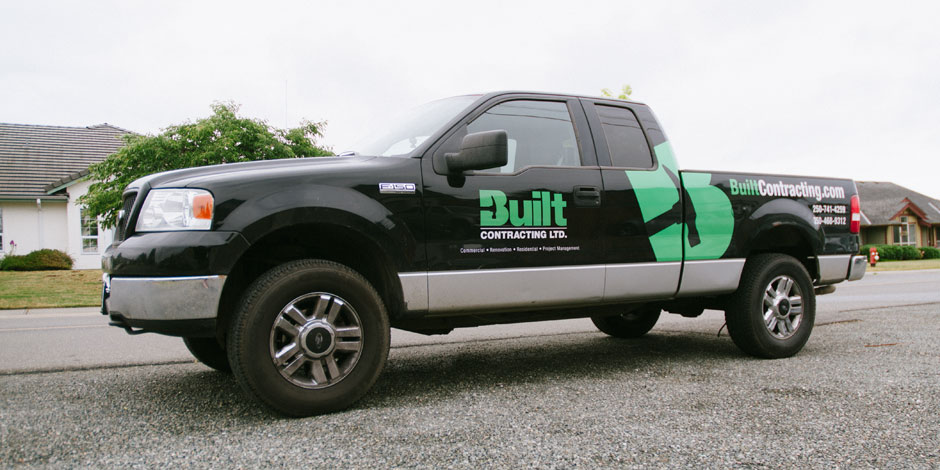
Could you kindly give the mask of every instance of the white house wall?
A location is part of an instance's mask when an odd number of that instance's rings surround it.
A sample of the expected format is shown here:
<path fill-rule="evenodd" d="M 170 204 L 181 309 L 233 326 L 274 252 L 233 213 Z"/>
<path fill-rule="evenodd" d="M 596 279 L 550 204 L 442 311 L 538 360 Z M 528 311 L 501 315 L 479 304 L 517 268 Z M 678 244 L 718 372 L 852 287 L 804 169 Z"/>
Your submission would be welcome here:
<path fill-rule="evenodd" d="M 98 250 L 93 253 L 84 253 L 82 249 L 81 228 L 81 219 L 80 206 L 76 203 L 79 197 L 86 194 L 91 183 L 87 181 L 80 181 L 66 188 L 69 198 L 67 206 L 67 221 L 68 245 L 66 251 L 74 260 L 74 269 L 101 269 L 101 255 L 112 242 L 113 238 L 113 229 L 104 230 L 99 225 L 98 238 Z"/>
<path fill-rule="evenodd" d="M 11 253 L 10 241 L 16 242 L 15 254 L 22 255 L 42 248 L 57 249 L 66 251 L 68 242 L 66 215 L 67 211 L 65 201 L 42 201 L 41 208 L 34 200 L 21 202 L 0 202 L 3 214 L 3 253 Z"/>
<path fill-rule="evenodd" d="M 10 254 L 10 241 L 14 241 L 16 245 L 15 255 L 23 255 L 39 249 L 56 249 L 68 253 L 74 260 L 73 269 L 100 269 L 102 253 L 113 241 L 113 230 L 98 229 L 98 250 L 93 253 L 84 253 L 82 249 L 81 226 L 81 212 L 76 200 L 87 192 L 90 182 L 81 181 L 67 187 L 68 201 L 42 201 L 40 209 L 35 200 L 19 202 L 1 202 L 3 228 L 3 253 Z"/>

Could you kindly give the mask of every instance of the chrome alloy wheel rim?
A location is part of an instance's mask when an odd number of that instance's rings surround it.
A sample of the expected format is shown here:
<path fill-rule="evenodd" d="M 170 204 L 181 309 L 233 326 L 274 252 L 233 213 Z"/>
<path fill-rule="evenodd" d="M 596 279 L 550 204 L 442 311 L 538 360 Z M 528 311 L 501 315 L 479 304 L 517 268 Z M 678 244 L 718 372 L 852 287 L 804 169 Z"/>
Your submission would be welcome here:
<path fill-rule="evenodd" d="M 763 317 L 767 330 L 777 339 L 787 339 L 794 335 L 800 326 L 803 314 L 803 304 L 802 293 L 799 286 L 794 279 L 785 275 L 774 278 L 767 286 L 763 296 Z"/>
<path fill-rule="evenodd" d="M 360 357 L 363 339 L 361 323 L 357 313 L 348 302 L 333 294 L 318 292 L 301 296 L 288 303 L 277 315 L 271 329 L 269 347 L 271 358 L 280 375 L 293 384 L 304 388 L 315 389 L 331 386 L 345 378 L 354 368 Z"/>

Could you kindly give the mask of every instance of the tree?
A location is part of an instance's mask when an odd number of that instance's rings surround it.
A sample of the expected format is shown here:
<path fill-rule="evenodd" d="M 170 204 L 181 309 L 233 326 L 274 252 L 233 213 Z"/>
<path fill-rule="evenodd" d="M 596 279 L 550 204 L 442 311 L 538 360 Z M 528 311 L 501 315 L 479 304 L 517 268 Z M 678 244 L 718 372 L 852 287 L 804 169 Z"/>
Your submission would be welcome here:
<path fill-rule="evenodd" d="M 101 217 L 103 226 L 110 227 L 116 224 L 117 213 L 121 209 L 123 188 L 136 179 L 157 172 L 208 165 L 274 159 L 313 157 L 331 155 L 330 149 L 316 145 L 316 139 L 322 136 L 321 129 L 325 123 L 303 121 L 299 127 L 285 130 L 270 127 L 263 121 L 238 116 L 238 104 L 217 102 L 212 105 L 213 114 L 209 117 L 166 128 L 159 135 L 142 135 L 132 134 L 124 136 L 125 146 L 89 168 L 90 176 L 96 182 L 91 185 L 87 194 L 79 198 L 78 202 L 86 207 L 90 214 Z"/>
<path fill-rule="evenodd" d="M 623 85 L 620 95 L 614 96 L 610 89 L 604 87 L 601 91 L 602 96 L 607 97 L 614 98 L 622 100 L 630 100 L 632 93 L 632 87 L 629 85 Z"/>

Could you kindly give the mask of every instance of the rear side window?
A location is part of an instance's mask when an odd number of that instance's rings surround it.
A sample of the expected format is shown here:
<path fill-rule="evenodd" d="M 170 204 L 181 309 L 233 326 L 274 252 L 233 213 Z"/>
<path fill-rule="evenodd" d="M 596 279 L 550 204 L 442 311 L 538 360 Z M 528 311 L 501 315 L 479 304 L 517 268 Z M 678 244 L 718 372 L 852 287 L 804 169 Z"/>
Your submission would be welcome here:
<path fill-rule="evenodd" d="M 653 161 L 651 152 L 645 136 L 636 117 L 629 109 L 611 106 L 595 105 L 596 109 L 601 122 L 610 154 L 612 165 L 617 167 L 638 168 L 653 168 Z"/>

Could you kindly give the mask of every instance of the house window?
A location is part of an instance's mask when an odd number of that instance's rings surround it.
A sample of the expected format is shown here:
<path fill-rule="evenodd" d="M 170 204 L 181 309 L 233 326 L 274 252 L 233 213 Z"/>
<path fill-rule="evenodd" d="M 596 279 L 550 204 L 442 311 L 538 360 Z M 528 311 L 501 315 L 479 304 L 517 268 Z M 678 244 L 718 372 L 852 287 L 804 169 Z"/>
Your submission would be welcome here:
<path fill-rule="evenodd" d="M 81 231 L 82 253 L 98 253 L 98 223 L 97 218 L 86 213 L 85 208 L 80 211 L 81 217 Z"/>
<path fill-rule="evenodd" d="M 916 224 L 913 218 L 906 216 L 901 216 L 899 219 L 902 225 L 894 226 L 894 243 L 897 245 L 916 245 Z"/>
<path fill-rule="evenodd" d="M 4 253 L 3 252 L 4 245 L 3 244 L 3 225 L 2 208 L 0 208 L 0 254 Z"/>

